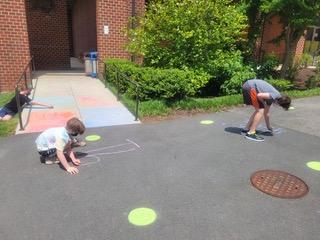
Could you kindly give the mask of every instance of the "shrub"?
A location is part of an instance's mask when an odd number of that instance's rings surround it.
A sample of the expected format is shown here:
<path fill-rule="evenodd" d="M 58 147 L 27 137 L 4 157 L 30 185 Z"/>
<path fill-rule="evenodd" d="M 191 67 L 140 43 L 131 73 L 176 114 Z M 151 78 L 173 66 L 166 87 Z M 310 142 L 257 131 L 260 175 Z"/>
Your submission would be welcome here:
<path fill-rule="evenodd" d="M 120 60 L 109 60 L 107 63 L 107 76 L 108 80 L 121 89 L 122 93 L 126 92 L 129 97 L 135 97 L 136 93 L 136 88 L 134 84 L 130 84 L 127 78 L 127 81 L 124 76 L 128 76 L 129 79 L 139 84 L 139 96 L 141 100 L 155 99 L 159 98 L 166 99 L 180 99 L 189 96 L 194 96 L 198 91 L 202 87 L 207 83 L 210 77 L 209 75 L 203 72 L 186 69 L 185 70 L 173 69 L 163 69 L 148 67 L 141 67 L 128 61 Z M 120 73 L 118 83 L 116 80 L 116 75 L 114 65 Z"/>
<path fill-rule="evenodd" d="M 288 80 L 284 79 L 274 79 L 270 78 L 272 79 L 267 79 L 268 84 L 269 83 L 277 89 L 277 90 L 282 91 L 289 90 L 293 88 L 293 84 Z"/>
<path fill-rule="evenodd" d="M 308 79 L 305 83 L 307 88 L 310 88 L 308 89 L 313 88 L 320 87 L 320 75 L 318 72 L 316 75 L 309 78 Z"/>
<path fill-rule="evenodd" d="M 143 56 L 145 66 L 152 67 L 186 69 L 194 69 L 206 72 L 212 76 L 209 84 L 203 92 L 211 93 L 220 89 L 221 84 L 233 76 L 230 72 L 229 66 L 233 66 L 233 62 L 238 62 L 239 55 L 237 49 L 238 43 L 245 40 L 245 32 L 247 25 L 245 16 L 236 4 L 233 4 L 231 0 L 208 1 L 206 0 L 169 0 L 165 1 L 151 1 L 143 18 L 139 19 L 136 29 L 127 31 L 130 42 L 127 46 L 127 50 L 134 55 Z"/>
<path fill-rule="evenodd" d="M 256 65 L 254 64 L 255 71 L 257 76 L 257 78 L 262 79 L 270 78 L 274 78 L 278 76 L 276 69 L 279 66 L 280 62 L 276 55 L 272 53 L 273 54 L 266 54 L 263 58 L 261 62 Z"/>
<path fill-rule="evenodd" d="M 300 67 L 301 68 L 305 68 L 311 65 L 312 65 L 313 61 L 313 59 L 312 55 L 311 55 L 307 53 L 303 53 L 299 59 L 298 58 L 298 63 Z"/>
<path fill-rule="evenodd" d="M 209 82 L 202 91 L 202 95 L 206 96 L 227 95 L 237 93 L 241 91 L 241 84 L 246 80 L 255 77 L 255 73 L 250 67 L 243 64 L 243 59 L 239 51 L 233 51 L 229 52 L 222 52 L 214 59 L 207 63 L 208 68 L 204 70 L 209 73 L 212 77 Z"/>

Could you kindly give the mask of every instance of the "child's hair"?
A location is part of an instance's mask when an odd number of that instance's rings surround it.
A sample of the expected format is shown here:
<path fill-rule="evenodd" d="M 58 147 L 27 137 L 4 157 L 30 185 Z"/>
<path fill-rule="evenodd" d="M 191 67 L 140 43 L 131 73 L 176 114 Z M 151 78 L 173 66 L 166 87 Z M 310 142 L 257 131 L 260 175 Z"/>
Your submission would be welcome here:
<path fill-rule="evenodd" d="M 33 90 L 32 89 L 31 87 L 23 87 L 19 90 L 22 92 L 26 92 L 29 93 Z"/>
<path fill-rule="evenodd" d="M 83 123 L 78 118 L 74 117 L 75 118 L 72 118 L 67 121 L 66 128 L 67 130 L 73 133 L 83 134 L 85 130 L 85 127 Z"/>
<path fill-rule="evenodd" d="M 288 110 L 290 106 L 291 102 L 291 98 L 290 97 L 286 95 L 282 95 L 279 99 L 278 97 L 277 100 L 278 105 L 280 105 L 283 109 Z"/>

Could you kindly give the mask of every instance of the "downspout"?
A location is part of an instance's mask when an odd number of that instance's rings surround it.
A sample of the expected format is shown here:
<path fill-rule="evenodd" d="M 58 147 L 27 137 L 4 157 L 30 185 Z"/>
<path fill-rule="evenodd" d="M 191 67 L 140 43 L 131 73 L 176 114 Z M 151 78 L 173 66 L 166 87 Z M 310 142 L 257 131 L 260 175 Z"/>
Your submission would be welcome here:
<path fill-rule="evenodd" d="M 132 0 L 131 13 L 132 20 L 131 21 L 131 29 L 135 29 L 135 22 L 133 18 L 136 17 L 136 0 Z M 135 60 L 135 56 L 133 55 L 131 55 L 131 61 L 134 62 Z"/>

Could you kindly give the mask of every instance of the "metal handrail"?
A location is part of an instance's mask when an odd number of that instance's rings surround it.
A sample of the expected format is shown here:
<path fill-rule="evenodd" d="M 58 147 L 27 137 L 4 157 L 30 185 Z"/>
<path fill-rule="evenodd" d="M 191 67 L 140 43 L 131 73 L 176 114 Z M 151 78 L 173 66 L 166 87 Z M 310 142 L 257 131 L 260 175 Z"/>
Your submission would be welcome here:
<path fill-rule="evenodd" d="M 35 68 L 34 57 L 32 56 L 28 63 L 25 67 L 20 77 L 16 82 L 15 87 L 15 96 L 17 104 L 18 113 L 19 119 L 20 130 L 24 130 L 21 113 L 24 106 L 22 106 L 21 107 L 20 102 L 19 93 L 20 95 L 19 85 L 23 79 L 24 81 L 24 87 L 27 88 L 33 88 L 33 81 L 32 83 L 33 77 L 33 71 L 35 71 Z M 28 85 L 27 76 L 27 72 L 29 69 L 29 73 L 30 85 Z"/>
<path fill-rule="evenodd" d="M 140 103 L 139 93 L 141 85 L 138 82 L 134 81 L 131 79 L 125 74 L 121 72 L 118 68 L 118 67 L 113 64 L 109 64 L 108 66 L 110 66 L 114 69 L 116 76 L 116 86 L 117 96 L 117 100 L 120 100 L 120 80 L 121 78 L 125 80 L 127 82 L 134 85 L 135 87 L 136 96 L 135 101 L 136 102 L 135 107 L 135 121 L 138 121 L 139 109 L 139 101 Z M 102 62 L 104 67 L 102 68 L 104 69 L 103 76 L 104 78 L 106 88 L 107 86 L 107 74 L 106 72 L 107 68 L 107 64 L 99 59 L 97 60 L 101 62 Z"/>

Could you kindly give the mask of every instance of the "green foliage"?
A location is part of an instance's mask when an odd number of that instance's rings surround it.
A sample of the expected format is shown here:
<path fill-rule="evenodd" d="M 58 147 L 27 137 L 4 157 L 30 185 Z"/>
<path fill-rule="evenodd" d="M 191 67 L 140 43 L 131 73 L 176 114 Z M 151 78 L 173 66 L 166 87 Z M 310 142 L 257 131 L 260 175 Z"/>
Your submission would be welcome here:
<path fill-rule="evenodd" d="M 261 3 L 264 0 L 240 0 L 239 4 L 245 13 L 248 19 L 247 37 L 247 41 L 242 45 L 243 49 L 243 52 L 247 61 L 252 61 L 256 47 L 257 40 L 261 35 L 262 30 L 267 14 L 263 13 L 260 9 Z"/>
<path fill-rule="evenodd" d="M 316 0 L 263 0 L 260 7 L 260 11 L 271 16 L 275 15 L 279 15 L 283 26 L 283 30 L 278 37 L 279 40 L 285 40 L 286 50 L 281 71 L 281 76 L 284 77 L 286 73 L 293 63 L 294 51 L 296 48 L 298 41 L 303 34 L 307 26 L 317 25 L 319 21 L 320 1 Z"/>
<path fill-rule="evenodd" d="M 263 58 L 259 64 L 258 62 L 256 66 L 255 66 L 257 78 L 262 79 L 270 78 L 274 78 L 277 77 L 278 73 L 277 74 L 276 68 L 279 66 L 280 62 L 278 58 L 275 54 L 266 54 Z"/>
<path fill-rule="evenodd" d="M 313 59 L 312 55 L 311 55 L 307 53 L 303 53 L 299 59 L 298 60 L 299 62 L 298 63 L 301 68 L 305 68 L 311 65 L 312 65 L 313 61 Z"/>
<path fill-rule="evenodd" d="M 293 83 L 292 85 L 291 81 L 284 79 L 274 79 L 270 78 L 272 79 L 267 79 L 267 83 L 268 82 L 273 86 L 280 91 L 284 91 L 289 90 L 293 88 Z"/>
<path fill-rule="evenodd" d="M 16 117 L 14 117 L 14 118 L 8 121 L 0 121 L 0 137 L 3 137 L 11 135 L 14 133 L 18 122 L 18 118 Z M 1 93 L 0 96 L 0 108 L 8 102 L 10 101 L 10 100 L 14 95 L 14 93 Z"/>
<path fill-rule="evenodd" d="M 132 54 L 144 56 L 144 63 L 148 66 L 183 69 L 185 67 L 198 69 L 206 66 L 208 61 L 216 58 L 220 51 L 230 51 L 234 50 L 236 42 L 242 37 L 243 31 L 246 26 L 245 21 L 245 16 L 237 10 L 230 0 L 217 0 L 213 1 L 199 0 L 198 1 L 190 0 L 181 1 L 177 0 L 169 0 L 165 1 L 157 1 L 150 3 L 149 7 L 146 12 L 145 17 L 141 19 L 137 28 L 129 32 L 129 36 L 131 41 L 127 48 Z"/>
<path fill-rule="evenodd" d="M 207 96 L 222 95 L 228 95 L 238 93 L 241 89 L 241 84 L 246 80 L 255 77 L 254 71 L 250 67 L 243 65 L 243 59 L 239 50 L 232 52 L 221 52 L 218 56 L 207 63 L 208 67 L 207 71 L 212 77 L 208 83 L 202 91 L 203 95 Z"/>
<path fill-rule="evenodd" d="M 310 88 L 308 89 L 313 88 L 320 87 L 320 74 L 316 74 L 316 75 L 309 78 L 308 79 L 305 83 L 307 88 Z"/>
<path fill-rule="evenodd" d="M 177 100 L 168 104 L 168 102 L 164 100 L 150 100 L 141 102 L 140 109 L 140 117 L 161 116 L 165 116 L 175 112 L 175 110 L 184 110 L 191 111 L 196 110 L 201 111 L 218 111 L 226 109 L 227 107 L 236 106 L 243 103 L 243 98 L 241 93 L 236 95 L 224 96 L 220 97 L 206 98 L 188 98 L 180 100 Z M 309 97 L 314 96 L 320 96 L 320 88 L 315 88 L 308 90 L 301 91 L 295 90 L 285 91 L 284 93 L 293 98 Z"/>
<path fill-rule="evenodd" d="M 160 69 L 149 67 L 141 67 L 128 61 L 120 60 L 109 60 L 107 63 L 107 80 L 111 82 L 120 89 L 123 93 L 125 92 L 129 97 L 134 98 L 136 95 L 136 85 L 129 82 L 132 81 L 139 84 L 139 96 L 141 100 L 162 98 L 163 99 L 180 99 L 189 96 L 194 96 L 198 91 L 202 87 L 208 82 L 210 76 L 203 72 L 184 69 L 186 70 L 172 69 Z M 115 69 L 118 69 L 119 72 L 117 81 Z"/>
<path fill-rule="evenodd" d="M 240 93 L 242 88 L 242 85 L 246 80 L 251 79 L 255 77 L 255 74 L 250 67 L 246 66 L 239 66 L 239 68 L 233 73 L 231 78 L 229 79 L 231 80 L 226 81 L 221 85 L 221 89 L 224 94 L 229 95 Z"/>
<path fill-rule="evenodd" d="M 166 1 L 155 1 L 150 3 L 147 10 L 144 18 L 140 19 L 137 29 L 129 31 L 130 44 L 128 45 L 128 49 L 132 54 L 144 57 L 144 66 L 165 68 L 188 69 L 195 69 L 201 72 L 206 72 L 212 76 L 206 92 L 208 93 L 219 90 L 220 86 L 235 75 L 240 75 L 234 69 L 242 70 L 242 60 L 241 54 L 237 49 L 237 44 L 243 40 L 246 26 L 246 17 L 236 4 L 232 4 L 232 0 L 215 0 L 213 1 L 201 0 L 196 1 L 192 0 L 170 0 Z"/>
<path fill-rule="evenodd" d="M 262 12 L 268 13 L 279 14 L 280 17 L 285 25 L 286 26 L 290 25 L 291 30 L 305 30 L 306 26 L 311 26 L 315 24 L 319 21 L 318 16 L 320 9 L 320 2 L 313 0 L 263 0 L 261 7 Z"/>
<path fill-rule="evenodd" d="M 14 95 L 14 93 L 12 92 L 8 92 L 10 93 L 0 93 L 0 108 L 6 104 L 8 102 L 9 102 Z"/>

